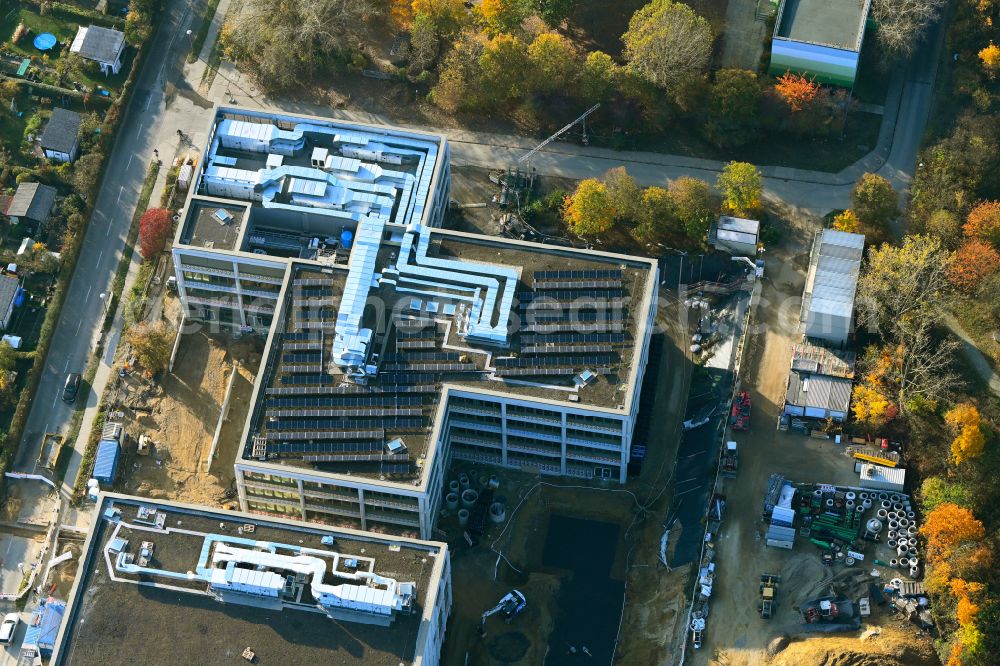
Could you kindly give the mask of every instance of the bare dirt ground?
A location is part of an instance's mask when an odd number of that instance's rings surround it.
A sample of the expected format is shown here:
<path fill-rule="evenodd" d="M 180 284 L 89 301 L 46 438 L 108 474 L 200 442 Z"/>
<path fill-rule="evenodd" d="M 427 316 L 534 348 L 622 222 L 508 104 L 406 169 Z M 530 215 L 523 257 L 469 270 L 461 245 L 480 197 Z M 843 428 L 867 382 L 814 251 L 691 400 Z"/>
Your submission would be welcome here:
<path fill-rule="evenodd" d="M 650 410 L 649 450 L 640 475 L 623 487 L 537 476 L 493 468 L 474 469 L 470 463 L 456 462 L 447 479 L 467 470 L 476 479 L 482 472 L 497 473 L 502 483 L 497 493 L 506 497 L 508 516 L 503 528 L 494 526 L 482 544 L 471 550 L 464 542 L 455 516 L 444 516 L 438 523 L 452 549 L 454 604 L 441 663 L 449 664 L 542 664 L 548 655 L 563 658 L 568 646 L 551 638 L 559 615 L 560 587 L 567 582 L 567 572 L 544 567 L 542 559 L 550 516 L 563 515 L 620 525 L 610 578 L 625 583 L 625 606 L 622 618 L 622 598 L 593 598 L 594 604 L 613 626 L 621 625 L 616 658 L 619 663 L 666 663 L 672 654 L 674 638 L 683 624 L 690 567 L 669 571 L 658 562 L 663 519 L 671 498 L 670 484 L 691 369 L 674 342 L 666 335 L 658 363 L 646 369 L 659 378 Z M 498 616 L 489 619 L 485 639 L 475 633 L 481 614 L 515 586 L 528 598 L 528 609 L 508 626 Z M 506 527 L 497 546 L 507 560 L 524 573 L 518 574 L 489 548 Z M 575 488 L 534 487 L 539 481 Z M 580 490 L 580 485 L 592 486 L 595 490 Z M 667 308 L 662 308 L 661 317 L 668 317 Z M 527 496 L 515 513 L 514 508 Z"/>
<path fill-rule="evenodd" d="M 734 666 L 765 664 L 822 664 L 832 666 L 862 666 L 936 663 L 930 640 L 886 611 L 875 609 L 861 632 L 835 636 L 802 636 L 798 604 L 825 593 L 831 584 L 855 599 L 862 595 L 870 579 L 870 568 L 844 569 L 823 567 L 816 548 L 800 541 L 792 552 L 764 547 L 765 524 L 761 521 L 762 501 L 769 474 L 780 473 L 792 481 L 856 485 L 857 477 L 842 445 L 789 432 L 777 432 L 776 423 L 782 404 L 812 232 L 800 228 L 784 249 L 768 253 L 766 281 L 744 360 L 747 368 L 742 387 L 750 391 L 753 407 L 751 431 L 733 434 L 741 449 L 739 478 L 726 483 L 727 511 L 717 543 L 716 578 L 703 649 L 688 651 L 689 663 Z M 778 591 L 778 609 L 769 622 L 757 617 L 759 574 L 776 572 L 783 577 Z M 793 642 L 776 657 L 767 647 L 778 637 L 791 638 Z M 866 629 L 882 633 L 878 636 L 862 638 Z"/>
<path fill-rule="evenodd" d="M 126 473 L 126 490 L 142 496 L 183 501 L 212 506 L 225 502 L 224 494 L 233 482 L 232 462 L 253 382 L 253 373 L 259 365 L 261 344 L 257 337 L 234 340 L 228 335 L 215 335 L 201 331 L 185 335 L 181 342 L 173 372 L 165 375 L 144 405 L 148 413 L 139 413 L 135 422 L 126 425 L 128 432 L 135 439 L 144 434 L 152 438 L 154 445 L 150 456 L 130 456 Z M 220 414 L 230 374 L 235 371 L 241 375 L 234 385 L 234 395 L 228 419 L 224 426 L 215 464 L 209 469 L 207 459 Z"/>

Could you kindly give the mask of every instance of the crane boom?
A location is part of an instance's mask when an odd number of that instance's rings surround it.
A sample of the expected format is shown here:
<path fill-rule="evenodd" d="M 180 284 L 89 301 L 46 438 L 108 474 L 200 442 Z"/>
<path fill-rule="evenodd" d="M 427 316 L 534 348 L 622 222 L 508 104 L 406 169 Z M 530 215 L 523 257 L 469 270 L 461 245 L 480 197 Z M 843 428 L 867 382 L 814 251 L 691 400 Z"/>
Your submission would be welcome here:
<path fill-rule="evenodd" d="M 584 121 L 591 114 L 599 108 L 600 104 L 596 103 L 580 116 L 565 126 L 549 137 L 529 152 L 517 160 L 518 164 L 528 161 L 532 157 L 551 142 L 555 140 L 568 131 L 579 122 Z"/>

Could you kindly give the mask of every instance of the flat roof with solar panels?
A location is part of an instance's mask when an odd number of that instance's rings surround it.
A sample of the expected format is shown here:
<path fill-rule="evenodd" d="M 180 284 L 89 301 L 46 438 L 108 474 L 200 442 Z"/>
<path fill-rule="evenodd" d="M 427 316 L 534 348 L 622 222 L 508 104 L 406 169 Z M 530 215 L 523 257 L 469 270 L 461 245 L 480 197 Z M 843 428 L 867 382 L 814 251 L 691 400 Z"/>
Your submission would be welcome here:
<path fill-rule="evenodd" d="M 448 390 L 497 394 L 546 404 L 550 409 L 585 408 L 619 419 L 632 416 L 641 375 L 636 358 L 645 347 L 656 306 L 657 270 L 656 260 L 440 230 L 448 202 L 449 172 L 447 140 L 427 133 L 222 107 L 216 113 L 206 149 L 192 183 L 173 251 L 179 293 L 188 310 L 220 306 L 240 312 L 224 315 L 234 328 L 268 336 L 237 463 L 290 467 L 418 486 L 425 481 Z M 279 293 L 275 271 L 283 271 Z"/>
<path fill-rule="evenodd" d="M 229 663 L 249 650 L 253 663 L 394 664 L 437 663 L 438 629 L 430 627 L 447 617 L 448 608 L 438 609 L 439 602 L 449 603 L 450 568 L 446 544 L 393 537 L 114 494 L 101 495 L 51 663 L 77 666 L 130 663 L 161 664 Z"/>
<path fill-rule="evenodd" d="M 382 277 L 365 292 L 366 311 L 354 329 L 372 332 L 358 367 L 338 364 L 336 333 L 350 270 L 296 265 L 277 313 L 278 325 L 266 351 L 242 458 L 335 473 L 403 480 L 419 478 L 444 386 L 505 393 L 514 396 L 619 411 L 629 394 L 636 331 L 641 327 L 654 274 L 646 262 L 422 228 L 427 258 L 460 262 L 472 270 L 488 267 L 510 273 L 511 302 L 506 311 L 499 302 L 480 318 L 489 330 L 504 329 L 503 342 L 474 338 L 467 327 L 473 311 L 469 298 L 479 286 L 463 287 L 457 271 L 450 286 L 395 272 L 400 254 L 394 246 L 381 249 L 373 270 Z M 389 441 L 399 441 L 403 446 L 390 451 Z M 508 284 L 497 284 L 501 298 Z"/>

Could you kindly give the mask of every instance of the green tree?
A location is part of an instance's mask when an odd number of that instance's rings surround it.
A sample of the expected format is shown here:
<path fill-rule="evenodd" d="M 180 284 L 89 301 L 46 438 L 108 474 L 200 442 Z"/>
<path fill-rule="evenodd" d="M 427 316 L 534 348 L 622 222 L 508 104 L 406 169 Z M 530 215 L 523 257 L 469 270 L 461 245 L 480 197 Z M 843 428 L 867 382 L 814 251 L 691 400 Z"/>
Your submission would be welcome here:
<path fill-rule="evenodd" d="M 525 91 L 525 74 L 529 69 L 529 60 L 527 48 L 523 42 L 510 34 L 501 34 L 485 42 L 479 62 L 482 78 L 482 93 L 495 105 L 508 104 L 521 98 Z"/>
<path fill-rule="evenodd" d="M 574 6 L 576 0 L 536 0 L 538 12 L 542 19 L 551 26 L 555 27 L 568 17 Z"/>
<path fill-rule="evenodd" d="M 760 207 L 763 189 L 762 178 L 758 169 L 750 163 L 733 161 L 726 164 L 717 179 L 717 187 L 722 195 L 724 207 L 735 215 L 740 216 L 750 215 Z"/>
<path fill-rule="evenodd" d="M 478 109 L 486 106 L 487 102 L 483 89 L 480 59 L 483 53 L 482 41 L 476 35 L 467 32 L 462 34 L 440 64 L 438 81 L 431 93 L 431 99 L 434 103 L 450 113 Z"/>
<path fill-rule="evenodd" d="M 920 487 L 919 495 L 922 511 L 927 512 L 933 511 L 939 504 L 950 503 L 969 508 L 969 490 L 960 483 L 949 481 L 940 476 L 932 476 L 923 480 Z"/>
<path fill-rule="evenodd" d="M 704 242 L 714 215 L 711 199 L 711 189 L 708 183 L 702 180 L 687 176 L 683 176 L 671 182 L 669 189 L 677 222 L 682 226 L 688 238 L 695 242 Z"/>
<path fill-rule="evenodd" d="M 616 220 L 628 223 L 632 223 L 636 220 L 642 193 L 641 189 L 633 177 L 627 173 L 626 167 L 616 167 L 606 172 L 603 179 L 606 187 L 608 201 L 614 210 Z"/>
<path fill-rule="evenodd" d="M 504 33 L 512 33 L 519 29 L 524 20 L 531 14 L 532 10 L 530 0 L 482 0 L 479 9 L 482 22 L 487 32 L 491 35 L 496 35 Z"/>
<path fill-rule="evenodd" d="M 580 182 L 571 196 L 567 197 L 563 210 L 564 219 L 572 231 L 579 235 L 594 235 L 603 233 L 609 230 L 614 223 L 615 211 L 609 200 L 608 191 L 605 184 L 595 179 L 587 179 Z"/>
<path fill-rule="evenodd" d="M 600 51 L 594 51 L 589 53 L 584 63 L 581 79 L 581 91 L 585 99 L 591 102 L 605 101 L 612 95 L 620 68 L 609 55 Z"/>
<path fill-rule="evenodd" d="M 651 186 L 643 190 L 636 217 L 638 221 L 632 232 L 640 242 L 647 243 L 661 242 L 676 229 L 677 221 L 674 199 L 669 190 L 661 187 Z"/>
<path fill-rule="evenodd" d="M 941 209 L 932 213 L 924 226 L 924 230 L 930 235 L 938 237 L 946 247 L 953 250 L 962 242 L 962 225 L 958 216 L 950 210 L 945 209 Z"/>
<path fill-rule="evenodd" d="M 629 67 L 646 79 L 661 87 L 672 91 L 683 80 L 702 73 L 706 70 L 711 53 L 713 37 L 708 21 L 699 16 L 689 6 L 667 0 L 653 0 L 634 14 L 630 20 L 628 31 L 621 37 L 625 46 L 624 55 Z"/>
<path fill-rule="evenodd" d="M 413 20 L 411 30 L 410 55 L 410 67 L 417 72 L 429 69 L 437 59 L 440 51 L 440 39 L 433 21 L 426 14 L 416 14 Z"/>
<path fill-rule="evenodd" d="M 578 69 L 578 65 L 573 47 L 566 38 L 556 33 L 549 32 L 538 35 L 528 47 L 528 54 L 530 62 L 531 86 L 541 93 L 570 92 L 572 88 L 572 83 Z"/>
<path fill-rule="evenodd" d="M 703 128 L 704 133 L 710 141 L 721 147 L 742 145 L 756 139 L 759 126 L 759 109 L 762 96 L 762 88 L 754 72 L 740 69 L 724 69 L 717 73 L 709 94 L 709 101 Z"/>
<path fill-rule="evenodd" d="M 469 22 L 469 13 L 464 4 L 463 0 L 413 0 L 412 7 L 415 15 L 424 15 L 433 23 L 436 33 L 444 39 L 449 39 L 460 32 Z"/>
<path fill-rule="evenodd" d="M 898 214 L 898 195 L 888 180 L 880 175 L 866 172 L 858 181 L 852 191 L 852 208 L 865 226 L 879 238 L 884 238 L 888 231 L 888 225 Z"/>

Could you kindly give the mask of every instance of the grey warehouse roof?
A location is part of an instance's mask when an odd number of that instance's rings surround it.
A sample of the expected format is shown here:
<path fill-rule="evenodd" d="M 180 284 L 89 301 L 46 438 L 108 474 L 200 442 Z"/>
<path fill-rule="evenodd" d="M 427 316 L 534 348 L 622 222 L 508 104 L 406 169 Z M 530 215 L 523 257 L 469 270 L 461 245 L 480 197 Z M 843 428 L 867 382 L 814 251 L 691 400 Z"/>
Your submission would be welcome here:
<path fill-rule="evenodd" d="M 850 379 L 792 371 L 789 376 L 789 381 L 785 399 L 786 403 L 797 406 L 819 408 L 837 412 L 847 412 L 850 404 L 852 383 Z"/>
<path fill-rule="evenodd" d="M 53 207 L 57 193 L 56 189 L 50 186 L 38 183 L 20 183 L 8 207 L 6 214 L 11 217 L 22 217 L 33 220 L 40 221 L 46 220 Z"/>
<path fill-rule="evenodd" d="M 92 25 L 88 27 L 80 27 L 71 47 L 70 51 L 78 53 L 85 58 L 106 63 L 113 63 L 122 49 L 125 37 L 123 32 L 112 29 Z"/>
<path fill-rule="evenodd" d="M 5 311 L 14 298 L 19 286 L 19 279 L 8 275 L 0 276 L 0 310 Z"/>
<path fill-rule="evenodd" d="M 806 292 L 810 297 L 808 313 L 835 315 L 849 318 L 852 314 L 864 244 L 865 235 L 842 232 L 830 229 L 822 231 L 813 252 L 814 269 L 807 278 Z"/>
<path fill-rule="evenodd" d="M 69 153 L 73 150 L 81 124 L 82 119 L 78 113 L 62 108 L 55 108 L 40 140 L 42 148 L 58 152 Z"/>

